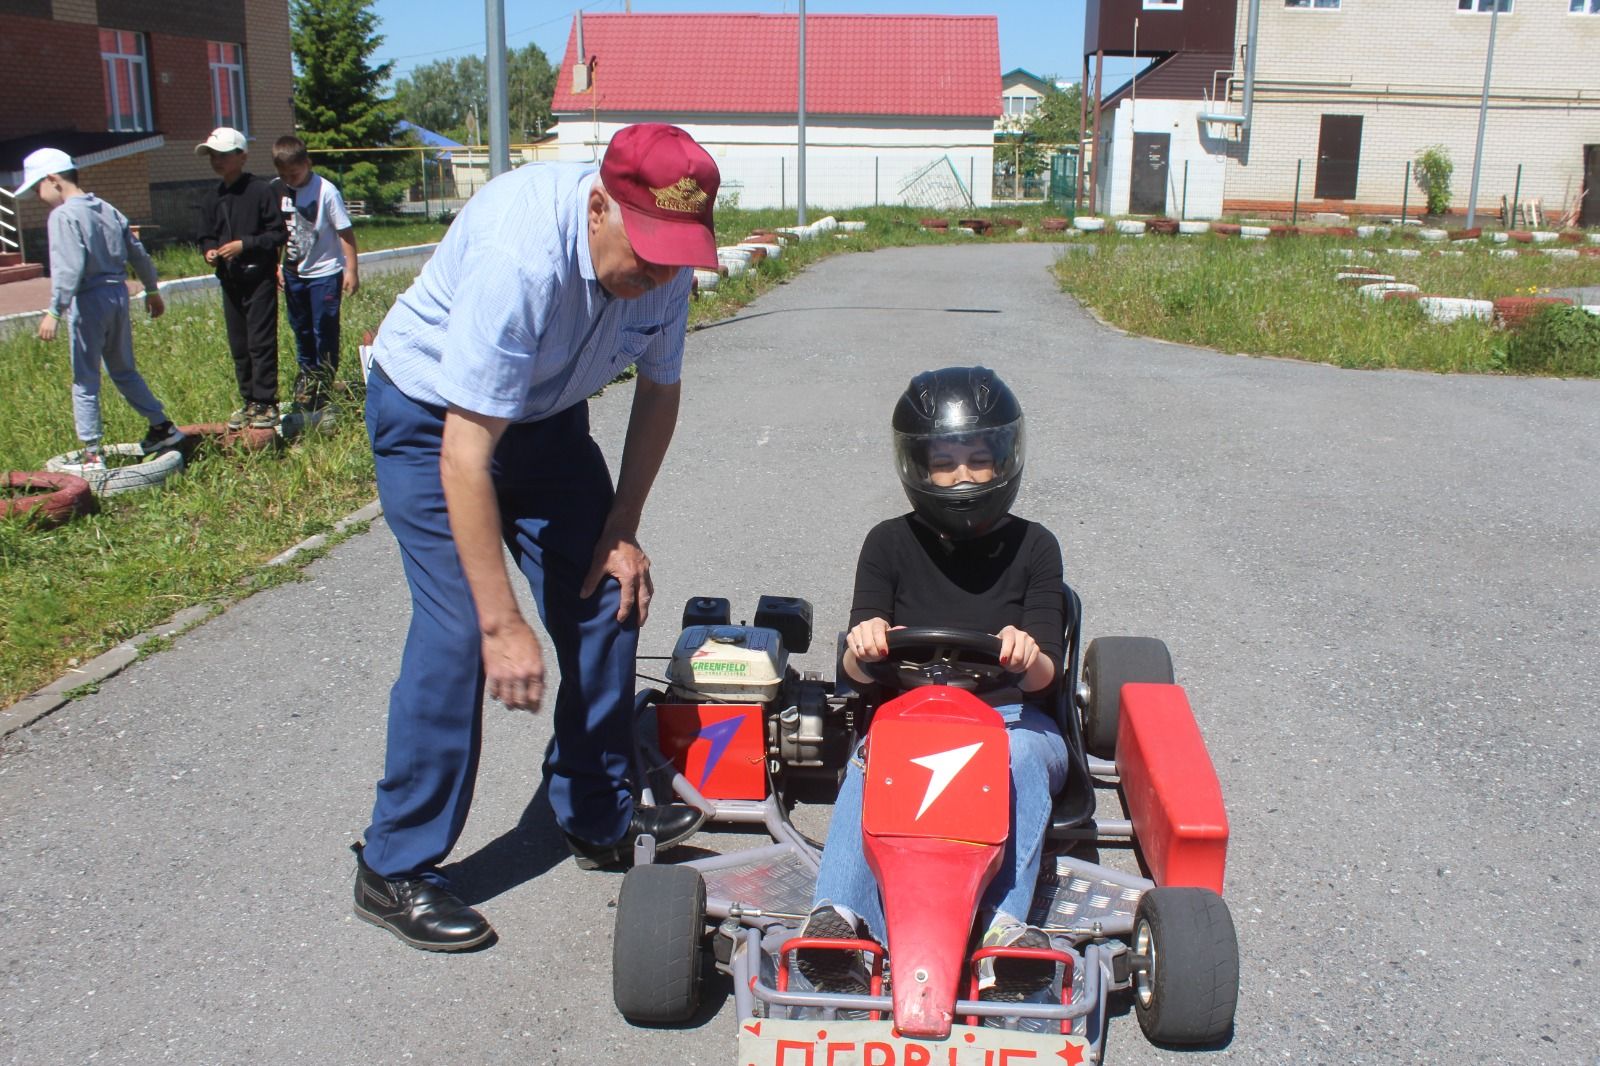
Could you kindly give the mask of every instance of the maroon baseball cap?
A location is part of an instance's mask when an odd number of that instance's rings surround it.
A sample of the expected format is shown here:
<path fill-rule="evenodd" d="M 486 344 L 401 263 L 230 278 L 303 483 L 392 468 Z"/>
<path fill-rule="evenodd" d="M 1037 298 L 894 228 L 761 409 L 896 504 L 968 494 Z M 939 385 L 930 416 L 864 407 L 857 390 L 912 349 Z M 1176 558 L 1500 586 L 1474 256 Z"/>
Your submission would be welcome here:
<path fill-rule="evenodd" d="M 636 254 L 649 262 L 665 266 L 691 266 L 715 270 L 718 264 L 713 216 L 713 209 L 720 182 L 719 170 L 709 154 L 686 131 L 668 124 L 644 123 L 624 127 L 612 137 L 600 168 L 601 182 L 621 208 L 625 231 Z"/>

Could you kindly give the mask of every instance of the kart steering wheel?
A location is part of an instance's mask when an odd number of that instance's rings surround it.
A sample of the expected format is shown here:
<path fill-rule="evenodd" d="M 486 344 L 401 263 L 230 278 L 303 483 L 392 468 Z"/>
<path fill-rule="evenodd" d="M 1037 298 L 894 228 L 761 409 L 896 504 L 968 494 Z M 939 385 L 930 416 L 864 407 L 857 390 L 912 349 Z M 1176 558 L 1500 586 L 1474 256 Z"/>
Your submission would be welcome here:
<path fill-rule="evenodd" d="M 1023 674 L 1000 665 L 1001 639 L 993 635 L 974 630 L 940 627 L 906 627 L 890 630 L 887 635 L 888 657 L 874 662 L 857 662 L 878 683 L 900 691 L 932 685 L 945 685 L 977 694 L 1020 685 Z"/>

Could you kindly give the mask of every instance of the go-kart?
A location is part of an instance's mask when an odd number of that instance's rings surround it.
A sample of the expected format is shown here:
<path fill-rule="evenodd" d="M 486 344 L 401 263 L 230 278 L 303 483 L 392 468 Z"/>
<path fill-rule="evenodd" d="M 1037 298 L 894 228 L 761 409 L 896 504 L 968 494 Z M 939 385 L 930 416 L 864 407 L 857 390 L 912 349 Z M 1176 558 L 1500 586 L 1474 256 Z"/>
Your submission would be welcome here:
<path fill-rule="evenodd" d="M 687 1022 L 698 1010 L 707 941 L 717 969 L 730 975 L 739 1018 L 738 1066 L 1000 1066 L 1101 1061 L 1111 994 L 1129 989 L 1142 1030 L 1156 1044 L 1213 1045 L 1231 1033 L 1240 967 L 1234 926 L 1221 896 L 1228 828 L 1217 777 L 1164 643 L 1149 638 L 1103 637 L 1089 643 L 1078 680 L 1081 601 L 1066 587 L 1064 675 L 1050 696 L 1069 754 L 1069 777 L 1054 806 L 1030 922 L 1049 934 L 1049 948 L 983 948 L 976 922 L 978 901 L 999 864 L 1009 828 L 1008 744 L 1002 719 L 979 695 L 1017 680 L 999 664 L 999 640 L 987 634 L 938 629 L 892 630 L 889 659 L 871 666 L 880 688 L 894 695 L 875 708 L 840 668 L 833 682 L 796 673 L 786 662 L 811 644 L 811 607 L 801 599 L 762 596 L 752 625 L 731 625 L 727 600 L 692 598 L 668 671 L 668 687 L 639 694 L 637 732 L 643 803 L 672 795 L 703 810 L 709 822 L 766 828 L 771 844 L 670 865 L 656 863 L 653 841 L 641 837 L 617 904 L 612 992 L 619 1011 L 637 1025 Z M 831 799 L 864 735 L 863 844 L 883 898 L 888 942 L 802 938 L 822 850 L 789 820 L 793 802 Z M 1051 986 L 1023 1002 L 992 1002 L 978 993 L 979 963 L 1004 954 L 1055 963 Z M 868 995 L 814 991 L 794 966 L 801 949 L 859 951 L 871 968 Z M 1130 848 L 1139 874 L 1097 862 L 1100 848 Z M 1099 817 L 1096 789 L 1119 792 L 1126 818 Z"/>

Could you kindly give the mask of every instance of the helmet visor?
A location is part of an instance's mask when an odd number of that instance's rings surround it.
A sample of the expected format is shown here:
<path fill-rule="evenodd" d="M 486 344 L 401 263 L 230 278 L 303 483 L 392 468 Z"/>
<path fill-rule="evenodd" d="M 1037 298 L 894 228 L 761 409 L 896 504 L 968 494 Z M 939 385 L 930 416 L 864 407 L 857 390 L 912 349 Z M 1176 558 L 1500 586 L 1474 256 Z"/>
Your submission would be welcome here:
<path fill-rule="evenodd" d="M 955 496 L 980 491 L 988 484 L 1002 485 L 1014 479 L 1023 468 L 1025 453 L 1023 424 L 1020 418 L 1007 424 L 964 432 L 949 430 L 927 433 L 893 432 L 897 471 L 903 484 L 910 488 L 943 491 Z"/>

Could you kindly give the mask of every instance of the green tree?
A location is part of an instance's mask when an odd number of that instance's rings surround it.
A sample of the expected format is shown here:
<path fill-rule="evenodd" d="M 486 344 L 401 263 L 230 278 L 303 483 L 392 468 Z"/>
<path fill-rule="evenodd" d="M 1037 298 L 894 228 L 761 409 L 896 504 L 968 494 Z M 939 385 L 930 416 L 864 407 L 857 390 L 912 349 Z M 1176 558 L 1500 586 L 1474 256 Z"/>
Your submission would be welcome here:
<path fill-rule="evenodd" d="M 487 126 L 487 72 L 485 60 L 475 55 L 454 59 L 445 59 L 421 66 L 396 82 L 394 100 L 399 117 L 464 142 L 483 140 L 482 127 Z M 508 104 L 510 135 L 514 143 L 536 140 L 553 122 L 551 103 L 555 86 L 555 71 L 544 52 L 534 43 L 508 52 L 507 59 Z M 469 120 L 476 115 L 476 126 Z"/>
<path fill-rule="evenodd" d="M 1081 86 L 1074 84 L 1063 90 L 1055 86 L 1053 78 L 1048 78 L 1049 85 L 1037 109 L 1030 114 L 1006 120 L 997 139 L 996 152 L 1002 156 L 1009 154 L 1014 174 L 1020 185 L 1021 179 L 1045 170 L 1059 147 L 1078 144 L 1080 137 L 1080 110 Z"/>
<path fill-rule="evenodd" d="M 340 183 L 347 199 L 363 200 L 375 208 L 390 205 L 402 196 L 405 182 L 398 177 L 404 161 L 397 153 L 341 154 L 336 149 L 388 146 L 392 142 L 396 121 L 393 106 L 382 91 L 393 64 L 372 65 L 371 56 L 384 40 L 376 31 L 379 20 L 369 0 L 290 0 L 291 40 L 296 65 L 295 110 L 300 135 L 317 159 L 319 171 Z"/>
<path fill-rule="evenodd" d="M 1441 215 L 1448 209 L 1452 199 L 1451 180 L 1454 168 L 1447 149 L 1442 145 L 1433 145 L 1423 149 L 1416 158 L 1414 164 L 1414 179 L 1426 197 L 1428 214 Z"/>

